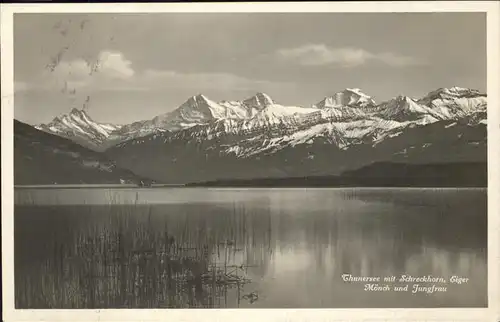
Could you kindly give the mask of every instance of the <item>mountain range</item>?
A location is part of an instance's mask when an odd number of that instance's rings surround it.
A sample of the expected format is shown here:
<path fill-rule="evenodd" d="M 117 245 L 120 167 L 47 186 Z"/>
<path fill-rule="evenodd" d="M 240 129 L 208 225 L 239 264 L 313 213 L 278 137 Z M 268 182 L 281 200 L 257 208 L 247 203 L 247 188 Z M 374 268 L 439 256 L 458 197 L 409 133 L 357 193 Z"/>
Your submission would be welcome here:
<path fill-rule="evenodd" d="M 113 161 L 118 168 L 127 169 L 140 176 L 167 183 L 181 183 L 228 179 L 243 179 L 269 177 L 292 177 L 324 175 L 335 175 L 380 161 L 414 163 L 486 162 L 487 138 L 487 94 L 472 89 L 456 87 L 438 89 L 416 99 L 401 95 L 383 103 L 376 103 L 374 99 L 357 88 L 349 88 L 322 99 L 308 107 L 281 105 L 263 92 L 240 101 L 213 101 L 201 94 L 193 96 L 176 109 L 150 119 L 123 125 L 101 123 L 94 120 L 83 110 L 73 109 L 69 114 L 58 116 L 50 123 L 37 125 L 38 132 L 66 138 Z"/>

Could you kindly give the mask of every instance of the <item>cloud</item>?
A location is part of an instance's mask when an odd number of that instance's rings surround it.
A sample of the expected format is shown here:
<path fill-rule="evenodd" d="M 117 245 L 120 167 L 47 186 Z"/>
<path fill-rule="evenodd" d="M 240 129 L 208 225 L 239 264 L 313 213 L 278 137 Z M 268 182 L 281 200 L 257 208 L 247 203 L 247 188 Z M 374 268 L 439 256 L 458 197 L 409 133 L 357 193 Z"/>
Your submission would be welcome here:
<path fill-rule="evenodd" d="M 110 78 L 127 79 L 133 77 L 135 73 L 131 66 L 131 62 L 125 58 L 123 54 L 119 52 L 104 51 L 99 54 L 97 62 L 97 71 L 105 75 Z"/>
<path fill-rule="evenodd" d="M 393 67 L 403 67 L 418 64 L 418 61 L 411 57 L 401 55 L 394 53 L 387 52 L 383 53 L 372 53 L 366 50 L 359 48 L 344 47 L 340 48 L 333 48 L 323 44 L 310 44 L 299 47 L 276 50 L 273 56 L 283 61 L 295 63 L 306 66 L 335 65 L 343 67 L 356 67 L 370 62 L 377 61 Z"/>
<path fill-rule="evenodd" d="M 156 70 L 150 69 L 143 71 L 136 71 L 132 68 L 132 64 L 122 53 L 114 51 L 102 51 L 94 63 L 80 58 L 69 61 L 60 61 L 54 68 L 44 71 L 40 77 L 29 84 L 23 83 L 22 90 L 29 88 L 52 90 L 73 91 L 77 89 L 83 89 L 93 91 L 143 91 L 163 89 L 176 89 L 191 90 L 198 93 L 204 90 L 218 90 L 222 89 L 239 90 L 257 90 L 266 89 L 273 86 L 289 86 L 290 83 L 251 79 L 229 73 L 212 72 L 208 73 L 186 73 L 170 70 Z"/>
<path fill-rule="evenodd" d="M 119 52 L 107 51 L 101 51 L 95 61 L 89 61 L 82 59 L 77 59 L 70 61 L 61 61 L 51 70 L 47 70 L 46 73 L 50 73 L 51 75 L 59 80 L 65 81 L 74 80 L 88 80 L 93 77 L 97 78 L 112 79 L 127 79 L 132 78 L 135 72 L 131 67 L 131 62 L 125 58 L 123 54 Z"/>

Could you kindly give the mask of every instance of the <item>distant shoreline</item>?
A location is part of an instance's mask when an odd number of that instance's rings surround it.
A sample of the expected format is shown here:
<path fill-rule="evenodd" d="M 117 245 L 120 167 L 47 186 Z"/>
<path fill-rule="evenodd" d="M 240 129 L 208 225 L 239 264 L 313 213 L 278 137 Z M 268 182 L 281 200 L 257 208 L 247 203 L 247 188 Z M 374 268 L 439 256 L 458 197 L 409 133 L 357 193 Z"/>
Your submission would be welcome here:
<path fill-rule="evenodd" d="M 476 185 L 459 185 L 455 186 L 447 185 L 412 185 L 414 186 L 406 185 L 367 185 L 256 185 L 236 184 L 232 185 L 206 184 L 190 184 L 181 186 L 188 188 L 220 188 L 231 189 L 229 188 L 240 189 L 244 188 L 247 189 L 299 189 L 303 188 L 306 189 L 355 189 L 357 188 L 362 189 L 487 189 L 489 186 Z"/>
<path fill-rule="evenodd" d="M 487 162 L 468 162 L 421 164 L 411 164 L 392 162 L 376 162 L 361 168 L 344 172 L 339 175 L 307 176 L 301 177 L 266 178 L 242 179 L 224 179 L 195 183 L 190 183 L 185 186 L 193 187 L 288 187 L 356 187 L 405 188 L 440 188 L 479 187 L 488 188 Z"/>
<path fill-rule="evenodd" d="M 378 162 L 355 170 L 347 171 L 339 175 L 312 176 L 298 177 L 272 177 L 248 179 L 218 179 L 211 181 L 191 182 L 183 184 L 154 183 L 146 185 L 142 184 L 126 183 L 120 184 L 116 183 L 98 184 L 53 184 L 31 185 L 14 185 L 15 188 L 22 189 L 32 188 L 41 189 L 101 188 L 133 188 L 148 189 L 172 187 L 211 188 L 370 188 L 456 188 L 488 188 L 487 162 L 438 163 L 432 164 L 409 164 L 389 162 Z"/>
<path fill-rule="evenodd" d="M 158 185 L 150 187 L 141 187 L 134 185 L 91 184 L 93 185 L 81 184 L 75 184 L 73 185 L 15 185 L 14 188 L 19 190 L 28 189 L 71 189 L 94 188 L 96 189 L 101 188 L 124 188 L 122 189 L 131 188 L 144 189 L 167 188 L 186 188 L 225 189 L 406 189 L 483 189 L 487 189 L 487 186 L 361 186 L 363 185 L 357 186 L 256 186 L 234 185 L 230 186 L 214 185 L 213 186 L 200 184 L 201 185 L 193 184 L 172 184 Z"/>
<path fill-rule="evenodd" d="M 14 185 L 14 189 L 34 189 L 32 188 L 41 189 L 57 189 L 60 188 L 67 189 L 90 188 L 141 188 L 146 189 L 168 187 L 182 187 L 186 185 L 182 184 L 154 184 L 149 187 L 142 187 L 138 185 L 134 184 L 42 184 L 40 185 Z"/>

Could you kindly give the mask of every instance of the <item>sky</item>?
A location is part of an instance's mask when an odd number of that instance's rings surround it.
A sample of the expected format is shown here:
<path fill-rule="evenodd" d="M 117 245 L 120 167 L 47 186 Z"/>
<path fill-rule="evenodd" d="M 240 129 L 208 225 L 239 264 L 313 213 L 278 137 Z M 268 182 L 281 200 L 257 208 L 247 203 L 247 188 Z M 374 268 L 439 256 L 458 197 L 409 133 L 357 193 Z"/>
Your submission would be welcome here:
<path fill-rule="evenodd" d="M 84 108 L 95 121 L 123 124 L 146 119 L 174 110 L 193 95 L 203 94 L 212 100 L 242 100 L 260 92 L 268 94 L 279 104 L 309 107 L 325 97 L 347 88 L 359 88 L 379 103 L 401 94 L 418 98 L 437 88 L 459 86 L 486 91 L 486 13 L 178 13 L 120 14 L 16 13 L 14 19 L 14 48 L 15 118 L 30 124 L 47 123 L 60 114 L 67 113 L 73 108 Z"/>

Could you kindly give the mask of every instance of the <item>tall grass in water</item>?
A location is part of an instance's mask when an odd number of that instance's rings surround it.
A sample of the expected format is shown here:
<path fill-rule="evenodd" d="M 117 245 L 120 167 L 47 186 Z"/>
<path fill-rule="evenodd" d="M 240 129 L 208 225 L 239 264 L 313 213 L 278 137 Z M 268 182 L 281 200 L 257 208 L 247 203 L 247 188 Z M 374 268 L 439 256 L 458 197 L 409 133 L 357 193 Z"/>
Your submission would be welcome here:
<path fill-rule="evenodd" d="M 174 235 L 168 233 L 170 222 L 165 219 L 161 228 L 152 218 L 152 206 L 139 205 L 137 197 L 134 205 L 120 206 L 111 195 L 105 216 L 97 216 L 94 206 L 88 205 L 72 207 L 79 216 L 71 216 L 77 220 L 85 216 L 96 216 L 96 220 L 84 221 L 85 225 L 79 227 L 73 223 L 56 227 L 51 237 L 43 241 L 33 241 L 47 244 L 43 247 L 44 255 L 38 263 L 33 263 L 30 272 L 21 274 L 22 278 L 15 278 L 16 308 L 172 308 L 195 307 L 224 307 L 224 300 L 229 289 L 235 288 L 240 292 L 248 281 L 243 271 L 229 265 L 227 253 L 236 251 L 236 242 L 229 240 L 221 242 L 219 236 L 198 230 L 190 226 L 188 221 L 184 221 L 184 227 L 174 227 L 182 233 Z M 213 261 L 217 252 L 226 254 L 223 261 Z M 236 238 L 242 235 L 233 233 L 229 236 Z"/>

